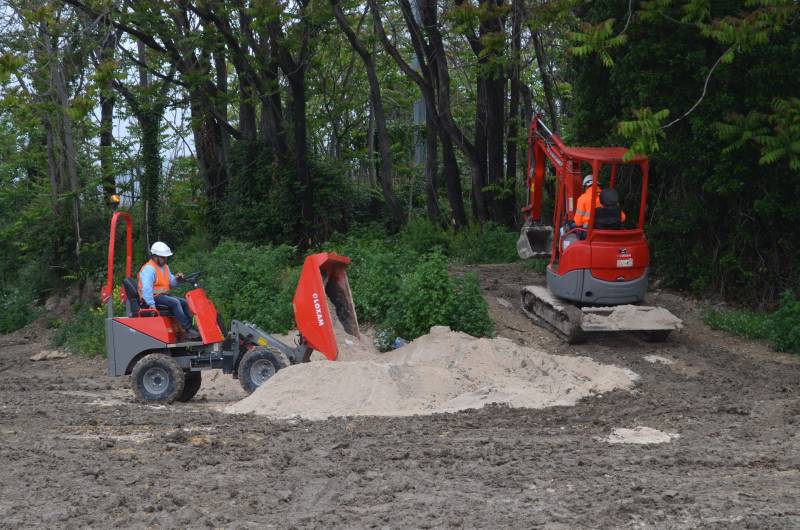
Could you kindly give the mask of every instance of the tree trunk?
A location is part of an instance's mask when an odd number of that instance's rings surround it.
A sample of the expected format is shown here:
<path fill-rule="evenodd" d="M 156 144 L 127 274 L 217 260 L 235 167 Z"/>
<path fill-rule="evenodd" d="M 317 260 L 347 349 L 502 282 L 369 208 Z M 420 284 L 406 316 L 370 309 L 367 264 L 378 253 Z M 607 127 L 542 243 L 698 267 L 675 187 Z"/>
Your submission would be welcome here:
<path fill-rule="evenodd" d="M 476 102 L 474 143 L 475 147 L 475 156 L 480 167 L 480 171 L 473 172 L 472 191 L 472 206 L 473 214 L 480 223 L 485 222 L 489 217 L 487 205 L 487 199 L 484 189 L 487 183 L 485 179 L 487 172 L 487 160 L 488 156 L 486 86 L 486 79 L 479 74 L 476 81 Z"/>
<path fill-rule="evenodd" d="M 549 126 L 556 134 L 560 134 L 559 120 L 557 113 L 552 79 L 550 75 L 546 54 L 542 41 L 541 36 L 538 32 L 533 32 L 532 37 L 539 70 L 544 90 L 546 102 L 548 107 Z"/>
<path fill-rule="evenodd" d="M 300 215 L 298 219 L 297 232 L 303 238 L 299 245 L 303 248 L 307 248 L 316 238 L 313 228 L 314 223 L 313 214 L 313 192 L 311 180 L 310 167 L 308 161 L 307 126 L 305 82 L 305 71 L 301 69 L 289 76 L 289 84 L 291 92 L 295 163 L 295 167 L 299 186 L 299 201 Z"/>
<path fill-rule="evenodd" d="M 59 60 L 51 39 L 48 34 L 45 38 L 45 47 L 50 60 L 50 91 L 56 105 L 54 115 L 56 124 L 53 139 L 57 142 L 61 160 L 59 161 L 63 168 L 61 174 L 69 184 L 69 190 L 71 197 L 71 207 L 74 242 L 75 271 L 81 268 L 81 250 L 82 242 L 81 217 L 80 212 L 81 208 L 80 197 L 81 187 L 77 167 L 77 156 L 74 139 L 73 123 L 69 113 L 70 104 L 63 62 Z"/>
<path fill-rule="evenodd" d="M 386 121 L 378 77 L 376 71 L 373 57 L 359 40 L 356 34 L 350 27 L 340 6 L 332 0 L 333 12 L 340 27 L 347 37 L 351 45 L 361 58 L 366 70 L 370 89 L 370 102 L 375 121 L 376 132 L 378 140 L 381 163 L 379 174 L 383 193 L 392 221 L 392 228 L 398 231 L 404 220 L 402 209 L 392 187 L 393 169 L 388 132 L 386 126 Z"/>
<path fill-rule="evenodd" d="M 510 96 L 508 118 L 508 129 L 506 143 L 506 178 L 511 180 L 516 190 L 517 170 L 518 132 L 520 97 L 520 71 L 521 29 L 522 11 L 521 0 L 512 0 L 512 31 L 511 42 L 512 48 L 509 74 L 510 88 Z"/>
<path fill-rule="evenodd" d="M 424 172 L 425 179 L 426 201 L 426 209 L 429 220 L 436 225 L 442 225 L 442 214 L 438 202 L 437 192 L 438 186 L 438 135 L 436 125 L 429 113 L 426 113 L 426 156 Z"/>
<path fill-rule="evenodd" d="M 141 132 L 141 142 L 143 169 L 141 180 L 141 194 L 145 209 L 145 241 L 148 246 L 160 238 L 159 212 L 160 198 L 161 165 L 160 146 L 160 127 L 161 115 L 157 108 L 158 103 L 146 101 L 144 109 L 140 109 L 137 116 Z"/>
<path fill-rule="evenodd" d="M 449 133 L 441 127 L 439 133 L 442 145 L 443 165 L 443 172 L 445 177 L 448 200 L 451 206 L 452 214 L 452 222 L 457 230 L 467 225 L 467 218 L 463 201 L 463 195 L 459 171 L 452 140 Z"/>
<path fill-rule="evenodd" d="M 112 195 L 116 194 L 116 187 L 113 157 L 113 115 L 115 103 L 113 88 L 113 79 L 109 78 L 101 88 L 99 100 L 101 113 L 100 122 L 99 145 L 99 154 L 101 169 L 102 186 L 107 206 L 113 207 L 114 203 L 110 200 Z M 100 61 L 107 69 L 113 59 L 116 44 L 116 34 L 110 23 L 106 19 L 107 33 L 101 45 L 100 54 Z"/>

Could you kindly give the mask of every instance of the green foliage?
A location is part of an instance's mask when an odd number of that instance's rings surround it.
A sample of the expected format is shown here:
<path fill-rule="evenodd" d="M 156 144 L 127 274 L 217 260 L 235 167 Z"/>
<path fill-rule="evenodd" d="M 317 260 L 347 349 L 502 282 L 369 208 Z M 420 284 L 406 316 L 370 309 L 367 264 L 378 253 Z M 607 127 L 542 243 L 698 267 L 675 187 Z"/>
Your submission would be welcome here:
<path fill-rule="evenodd" d="M 406 274 L 400 279 L 399 292 L 400 304 L 390 310 L 389 323 L 398 335 L 408 339 L 412 339 L 427 333 L 434 325 L 447 325 L 453 330 L 465 332 L 477 336 L 489 335 L 492 331 L 492 323 L 488 315 L 488 305 L 481 295 L 476 277 L 470 276 L 457 280 L 448 275 L 446 258 L 439 252 L 435 252 L 422 258 L 412 272 Z"/>
<path fill-rule="evenodd" d="M 434 252 L 420 261 L 412 272 L 406 274 L 400 280 L 398 296 L 402 303 L 393 308 L 390 319 L 397 333 L 405 338 L 414 338 L 427 333 L 433 325 L 449 325 L 455 310 L 454 303 L 455 286 L 454 281 L 448 274 L 446 260 L 440 252 Z"/>
<path fill-rule="evenodd" d="M 570 106 L 571 118 L 564 128 L 574 130 L 573 143 L 587 145 L 617 145 L 643 138 L 632 150 L 651 153 L 646 232 L 651 246 L 653 272 L 667 285 L 700 293 L 713 291 L 743 305 L 768 307 L 776 302 L 781 292 L 800 288 L 800 277 L 795 263 L 800 259 L 800 202 L 790 199 L 800 192 L 800 171 L 796 166 L 798 129 L 794 99 L 800 91 L 799 34 L 787 29 L 771 33 L 768 44 L 738 49 L 732 64 L 720 64 L 708 80 L 706 94 L 690 115 L 668 128 L 662 137 L 657 112 L 650 112 L 644 120 L 630 109 L 670 109 L 675 113 L 692 109 L 701 94 L 710 69 L 731 45 L 705 36 L 694 21 L 704 19 L 704 24 L 717 24 L 702 13 L 702 1 L 692 7 L 693 23 L 680 23 L 687 2 L 657 0 L 646 4 L 649 16 L 634 16 L 626 33 L 630 38 L 625 47 L 611 51 L 616 66 L 609 70 L 595 56 L 573 61 L 570 78 L 574 96 Z M 611 0 L 596 0 L 584 16 L 591 23 L 626 16 L 627 6 Z M 711 4 L 715 20 L 730 17 L 747 18 L 747 14 L 766 6 L 727 0 Z"/>
<path fill-rule="evenodd" d="M 516 249 L 516 243 L 519 233 L 493 222 L 489 222 L 483 225 L 474 224 L 453 234 L 449 249 L 449 254 L 453 260 L 463 263 L 510 263 L 518 260 Z"/>
<path fill-rule="evenodd" d="M 728 153 L 747 146 L 751 142 L 759 147 L 760 155 L 759 164 L 767 165 L 785 161 L 793 171 L 800 171 L 800 99 L 793 97 L 785 99 L 777 98 L 772 101 L 772 114 L 767 114 L 754 110 L 743 116 L 739 114 L 733 114 L 725 121 L 716 124 L 718 134 L 721 139 L 731 144 L 724 151 Z"/>
<path fill-rule="evenodd" d="M 609 52 L 612 49 L 620 46 L 627 42 L 627 36 L 623 34 L 614 35 L 614 19 L 608 19 L 595 25 L 590 24 L 585 22 L 581 24 L 580 31 L 569 33 L 569 37 L 574 45 L 570 48 L 570 52 L 576 57 L 586 57 L 592 54 L 596 54 L 605 66 L 611 68 L 614 64 L 614 60 Z"/>
<path fill-rule="evenodd" d="M 476 274 L 468 274 L 455 280 L 455 286 L 452 317 L 449 324 L 452 329 L 464 332 L 477 337 L 493 335 L 493 323 L 488 314 L 488 304 L 481 293 L 478 280 Z"/>
<path fill-rule="evenodd" d="M 74 354 L 92 357 L 105 355 L 105 344 L 104 329 L 106 310 L 102 308 L 79 307 L 73 317 L 59 327 L 54 335 L 52 342 L 53 346 L 62 348 Z"/>
<path fill-rule="evenodd" d="M 36 314 L 32 307 L 34 299 L 29 289 L 22 289 L 15 287 L 11 287 L 6 290 L 0 292 L 0 333 L 8 333 L 24 326 L 30 322 Z"/>
<path fill-rule="evenodd" d="M 170 268 L 175 271 L 190 272 L 200 269 L 204 274 L 200 282 L 224 319 L 229 322 L 232 318 L 250 321 L 270 332 L 284 333 L 294 326 L 291 301 L 297 282 L 298 272 L 294 267 L 293 248 L 283 245 L 275 247 L 267 245 L 260 246 L 242 242 L 224 241 L 210 252 L 184 256 L 178 251 L 176 261 Z"/>
<path fill-rule="evenodd" d="M 705 322 L 714 328 L 721 329 L 751 339 L 768 339 L 777 351 L 795 353 L 800 353 L 800 301 L 789 290 L 781 295 L 779 308 L 772 313 L 739 309 L 729 310 L 711 310 L 704 317 Z"/>
<path fill-rule="evenodd" d="M 750 339 L 766 339 L 769 333 L 770 325 L 767 313 L 747 310 L 711 310 L 704 315 L 704 319 L 707 324 L 714 328 L 723 330 Z"/>
<path fill-rule="evenodd" d="M 659 140 L 665 138 L 665 133 L 661 126 L 662 122 L 669 116 L 669 109 L 663 109 L 654 113 L 650 108 L 643 108 L 632 111 L 636 120 L 624 121 L 619 122 L 618 129 L 621 135 L 631 141 L 631 145 L 629 151 L 624 155 L 624 160 L 629 160 L 638 154 L 646 155 L 654 153 L 659 150 Z"/>
<path fill-rule="evenodd" d="M 426 221 L 419 220 L 409 224 L 397 237 L 390 238 L 381 230 L 356 231 L 354 235 L 328 244 L 331 249 L 352 259 L 348 275 L 359 320 L 376 325 L 386 347 L 398 335 L 410 340 L 426 333 L 432 325 L 443 325 L 478 336 L 490 335 L 492 328 L 487 306 L 474 277 L 453 279 L 447 272 L 448 254 L 450 260 L 468 260 L 476 256 L 483 257 L 491 252 L 491 248 L 469 253 L 465 250 L 469 243 L 509 233 L 501 227 L 490 228 L 487 234 L 479 235 L 477 231 L 471 236 L 459 236 L 435 227 Z"/>
<path fill-rule="evenodd" d="M 231 181 L 225 201 L 220 207 L 218 213 L 221 222 L 214 227 L 218 236 L 246 241 L 279 243 L 300 242 L 304 231 L 299 200 L 301 189 L 293 167 L 277 158 L 260 142 L 249 143 L 242 141 L 231 146 Z M 340 169 L 333 164 L 311 161 L 313 195 L 314 199 L 312 231 L 316 241 L 323 241 L 336 231 L 345 231 L 352 222 L 365 219 L 371 212 L 373 197 L 363 188 L 356 188 Z"/>
<path fill-rule="evenodd" d="M 800 353 L 800 301 L 791 292 L 787 291 L 781 295 L 779 309 L 771 315 L 768 336 L 778 351 L 796 353 Z"/>

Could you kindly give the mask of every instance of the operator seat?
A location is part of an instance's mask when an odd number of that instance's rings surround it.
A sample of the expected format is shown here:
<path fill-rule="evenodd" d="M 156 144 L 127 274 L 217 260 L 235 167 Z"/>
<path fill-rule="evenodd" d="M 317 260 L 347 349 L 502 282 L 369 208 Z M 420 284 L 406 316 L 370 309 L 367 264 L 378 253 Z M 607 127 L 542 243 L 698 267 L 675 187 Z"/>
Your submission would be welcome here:
<path fill-rule="evenodd" d="M 123 287 L 125 291 L 127 300 L 126 307 L 127 317 L 151 316 L 155 316 L 155 313 L 146 313 L 140 316 L 139 311 L 148 307 L 140 297 L 138 291 L 138 289 L 132 278 L 127 278 L 123 280 Z M 171 313 L 166 309 L 158 309 L 159 315 L 162 316 L 171 316 Z"/>
<path fill-rule="evenodd" d="M 600 196 L 601 207 L 596 208 L 595 213 L 594 227 L 597 229 L 610 230 L 618 230 L 622 228 L 622 211 L 619 202 L 619 194 L 614 188 L 608 188 L 601 191 Z"/>

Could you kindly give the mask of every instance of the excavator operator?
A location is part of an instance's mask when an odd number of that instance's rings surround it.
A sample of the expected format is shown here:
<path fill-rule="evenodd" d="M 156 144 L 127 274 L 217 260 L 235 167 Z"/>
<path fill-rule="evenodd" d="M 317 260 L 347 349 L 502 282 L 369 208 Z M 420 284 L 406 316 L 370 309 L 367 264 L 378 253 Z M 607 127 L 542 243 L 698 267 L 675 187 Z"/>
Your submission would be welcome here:
<path fill-rule="evenodd" d="M 581 228 L 588 229 L 590 220 L 593 176 L 589 174 L 582 179 L 583 192 L 579 197 L 576 204 L 576 210 L 573 219 L 576 227 Z M 619 207 L 619 198 L 616 192 L 613 194 L 605 194 L 610 199 L 616 197 L 613 204 L 608 205 L 619 209 L 621 219 L 619 228 L 626 218 L 625 213 Z M 596 198 L 595 204 L 596 212 L 600 209 L 604 208 L 601 198 L 603 194 L 602 189 Z M 596 224 L 596 228 L 600 228 Z"/>

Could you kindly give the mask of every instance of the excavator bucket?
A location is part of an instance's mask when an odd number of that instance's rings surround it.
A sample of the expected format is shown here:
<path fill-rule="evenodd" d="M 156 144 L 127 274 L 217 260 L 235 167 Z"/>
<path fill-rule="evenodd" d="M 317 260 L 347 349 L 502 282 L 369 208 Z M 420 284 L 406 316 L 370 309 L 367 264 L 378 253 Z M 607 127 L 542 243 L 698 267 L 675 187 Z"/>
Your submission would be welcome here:
<path fill-rule="evenodd" d="M 330 360 L 337 360 L 338 349 L 330 312 L 331 305 L 346 332 L 356 337 L 360 336 L 357 318 L 346 272 L 350 259 L 333 253 L 318 253 L 306 257 L 293 301 L 295 319 L 300 333 L 305 339 L 310 347 L 320 352 Z"/>
<path fill-rule="evenodd" d="M 551 253 L 553 233 L 553 227 L 548 225 L 528 221 L 522 227 L 520 236 L 517 242 L 517 248 L 518 254 L 522 259 L 539 258 L 549 258 Z"/>

